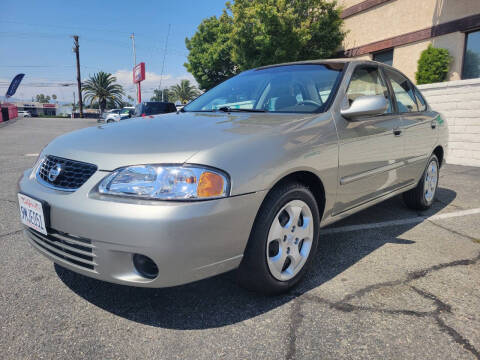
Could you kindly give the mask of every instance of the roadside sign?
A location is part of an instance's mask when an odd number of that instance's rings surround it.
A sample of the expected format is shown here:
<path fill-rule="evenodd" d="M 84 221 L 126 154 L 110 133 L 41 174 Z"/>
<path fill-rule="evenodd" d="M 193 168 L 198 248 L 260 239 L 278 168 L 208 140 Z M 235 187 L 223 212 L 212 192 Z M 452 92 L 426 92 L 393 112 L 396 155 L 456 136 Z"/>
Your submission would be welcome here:
<path fill-rule="evenodd" d="M 143 62 L 141 62 L 134 67 L 133 76 L 133 81 L 134 83 L 138 83 L 144 80 L 145 80 L 145 63 Z"/>

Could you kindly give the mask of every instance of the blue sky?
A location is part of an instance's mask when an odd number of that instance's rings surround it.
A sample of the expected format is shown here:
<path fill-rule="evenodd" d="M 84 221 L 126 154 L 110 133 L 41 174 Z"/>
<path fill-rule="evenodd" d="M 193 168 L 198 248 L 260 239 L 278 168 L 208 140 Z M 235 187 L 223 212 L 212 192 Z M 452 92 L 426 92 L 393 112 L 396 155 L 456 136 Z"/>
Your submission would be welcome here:
<path fill-rule="evenodd" d="M 130 33 L 135 33 L 137 56 L 137 62 L 144 61 L 146 65 L 147 79 L 142 85 L 142 92 L 148 97 L 159 84 L 168 25 L 171 24 L 168 46 L 162 83 L 168 86 L 184 78 L 193 79 L 183 65 L 186 60 L 187 51 L 184 39 L 193 35 L 199 23 L 206 17 L 221 14 L 225 0 L 139 1 L 88 1 L 36 1 L 2 0 L 2 9 L 0 13 L 0 96 L 4 95 L 8 83 L 16 73 L 24 72 L 26 75 L 15 96 L 16 98 L 29 99 L 36 93 L 56 94 L 60 101 L 71 101 L 76 87 L 59 87 L 57 83 L 73 83 L 76 77 L 72 34 L 79 35 L 82 78 L 101 70 L 115 74 L 130 95 L 135 95 L 135 90 L 131 83 L 133 59 Z"/>

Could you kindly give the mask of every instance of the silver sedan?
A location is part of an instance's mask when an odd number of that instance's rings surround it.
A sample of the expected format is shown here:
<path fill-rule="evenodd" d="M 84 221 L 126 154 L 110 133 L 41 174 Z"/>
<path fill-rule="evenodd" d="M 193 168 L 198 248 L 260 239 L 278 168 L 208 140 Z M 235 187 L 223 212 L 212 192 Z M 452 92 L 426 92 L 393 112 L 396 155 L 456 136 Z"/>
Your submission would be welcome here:
<path fill-rule="evenodd" d="M 270 294 L 283 292 L 294 286 L 308 270 L 320 240 L 319 229 L 395 195 L 402 194 L 407 206 L 414 209 L 428 209 L 434 200 L 441 166 L 446 156 L 448 132 L 444 118 L 430 108 L 417 88 L 402 74 L 391 67 L 371 61 L 330 60 L 282 64 L 245 71 L 205 93 L 178 112 L 147 118 L 140 118 L 80 130 L 59 137 L 44 148 L 33 168 L 26 171 L 19 183 L 20 214 L 28 241 L 40 252 L 56 263 L 78 273 L 105 281 L 134 286 L 165 287 L 187 283 L 238 268 L 238 281 L 247 288 Z"/>

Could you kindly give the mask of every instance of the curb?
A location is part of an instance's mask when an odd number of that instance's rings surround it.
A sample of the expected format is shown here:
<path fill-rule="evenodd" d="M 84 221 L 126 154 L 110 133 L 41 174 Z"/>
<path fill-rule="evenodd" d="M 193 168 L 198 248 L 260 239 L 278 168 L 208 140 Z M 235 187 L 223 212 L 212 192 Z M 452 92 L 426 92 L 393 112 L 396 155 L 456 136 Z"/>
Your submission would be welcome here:
<path fill-rule="evenodd" d="M 19 118 L 20 117 L 15 117 L 17 118 L 12 119 L 2 122 L 0 122 L 0 128 L 4 127 L 8 125 L 16 122 Z"/>

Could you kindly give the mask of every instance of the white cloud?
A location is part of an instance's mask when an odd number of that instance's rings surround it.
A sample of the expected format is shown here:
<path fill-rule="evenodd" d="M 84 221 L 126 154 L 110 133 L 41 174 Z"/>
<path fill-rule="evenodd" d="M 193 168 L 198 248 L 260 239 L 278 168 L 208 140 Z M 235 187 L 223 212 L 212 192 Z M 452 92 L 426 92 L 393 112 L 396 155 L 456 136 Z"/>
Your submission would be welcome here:
<path fill-rule="evenodd" d="M 162 88 L 166 88 L 176 84 L 185 79 L 191 81 L 195 85 L 197 85 L 196 81 L 190 73 L 175 77 L 169 74 L 161 75 L 154 72 L 149 72 L 147 71 L 145 75 L 145 80 L 141 82 L 142 96 L 143 99 L 149 99 L 153 94 L 153 90 L 160 86 L 160 79 L 162 82 Z M 133 75 L 131 70 L 125 70 L 121 69 L 123 70 L 119 70 L 113 74 L 117 79 L 118 83 L 120 83 L 124 88 L 126 93 L 131 96 L 135 97 L 136 91 L 136 86 L 133 82 Z"/>

